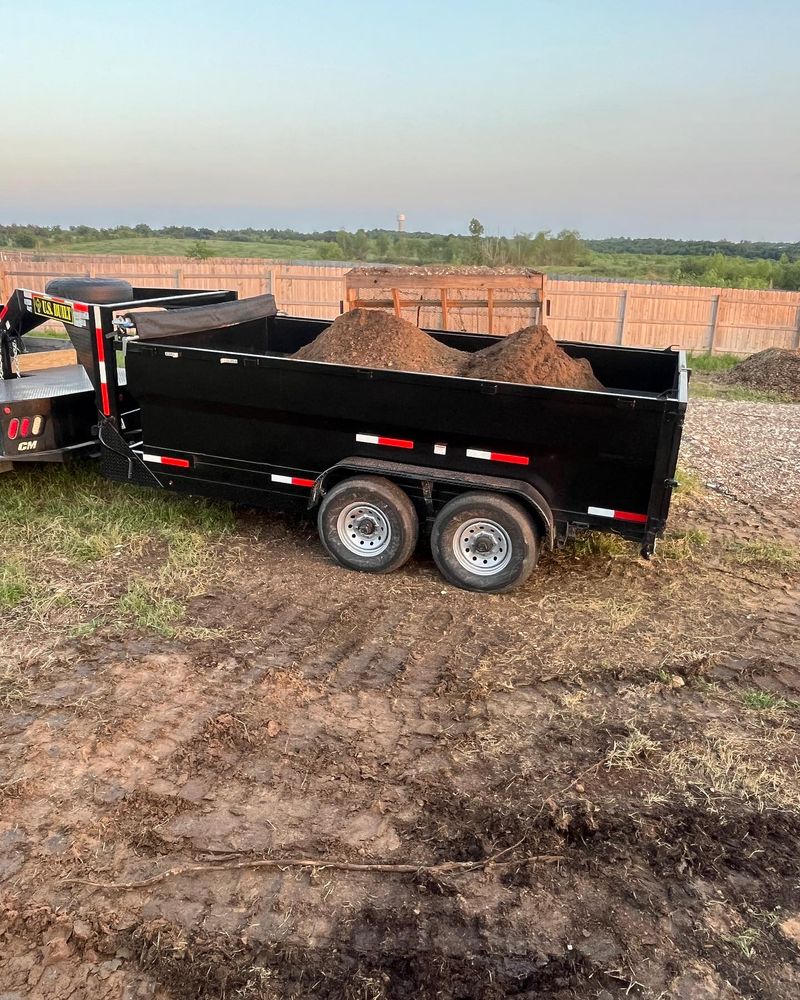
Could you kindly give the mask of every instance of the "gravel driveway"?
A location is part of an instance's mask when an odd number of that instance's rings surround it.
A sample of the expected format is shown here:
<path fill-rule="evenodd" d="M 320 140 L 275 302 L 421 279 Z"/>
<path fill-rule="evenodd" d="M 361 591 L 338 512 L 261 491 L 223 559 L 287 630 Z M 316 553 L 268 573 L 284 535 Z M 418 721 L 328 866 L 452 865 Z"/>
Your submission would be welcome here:
<path fill-rule="evenodd" d="M 700 476 L 703 482 L 712 489 L 745 502 L 757 508 L 768 507 L 796 512 L 800 511 L 800 405 L 771 403 L 722 401 L 710 399 L 696 399 L 689 402 L 680 459 L 682 465 Z"/>

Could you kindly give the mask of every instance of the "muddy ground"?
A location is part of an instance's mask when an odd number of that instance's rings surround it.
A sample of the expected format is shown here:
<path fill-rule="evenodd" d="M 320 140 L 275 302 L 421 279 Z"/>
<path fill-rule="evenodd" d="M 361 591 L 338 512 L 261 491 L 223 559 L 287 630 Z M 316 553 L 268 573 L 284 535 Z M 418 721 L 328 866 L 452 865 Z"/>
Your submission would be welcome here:
<path fill-rule="evenodd" d="M 739 482 L 736 497 L 703 487 L 703 475 L 687 484 L 658 559 L 643 563 L 634 548 L 594 538 L 544 560 L 531 582 L 516 594 L 486 597 L 446 588 L 424 555 L 386 579 L 344 572 L 325 559 L 311 526 L 293 518 L 242 512 L 225 535 L 208 537 L 201 577 L 174 607 L 175 621 L 82 614 L 56 603 L 4 616 L 4 700 L 0 707 L 0 997 L 11 998 L 400 998 L 788 998 L 800 995 L 800 792 L 797 737 L 800 690 L 799 511 L 764 503 Z M 146 547 L 122 560 L 114 552 L 68 569 L 79 606 L 111 599 L 132 573 L 158 573 L 160 552 Z M 63 558 L 42 561 L 52 587 L 68 573 Z M 346 866 L 412 865 L 412 872 Z M 314 864 L 280 866 L 280 858 Z"/>

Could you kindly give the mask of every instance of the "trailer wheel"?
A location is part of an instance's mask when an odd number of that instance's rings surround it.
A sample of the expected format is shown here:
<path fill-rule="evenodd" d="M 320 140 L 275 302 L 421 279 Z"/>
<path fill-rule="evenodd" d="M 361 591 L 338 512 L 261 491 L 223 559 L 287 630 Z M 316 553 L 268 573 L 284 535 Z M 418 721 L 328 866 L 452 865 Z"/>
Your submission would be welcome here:
<path fill-rule="evenodd" d="M 347 568 L 376 573 L 389 573 L 407 562 L 416 547 L 419 529 L 418 519 L 411 501 L 405 492 L 392 482 L 382 477 L 364 476 L 344 480 L 332 488 L 320 505 L 317 522 L 320 538 L 325 549 L 336 561 Z"/>
<path fill-rule="evenodd" d="M 132 301 L 133 296 L 132 285 L 125 280 L 113 278 L 96 278 L 64 277 L 50 280 L 45 287 L 46 294 L 53 295 L 84 302 L 96 304 L 103 304 Z"/>
<path fill-rule="evenodd" d="M 441 573 L 450 583 L 467 590 L 496 593 L 505 592 L 524 583 L 534 570 L 539 556 L 539 534 L 531 518 L 519 502 L 501 494 L 470 492 L 456 497 L 444 506 L 437 516 L 431 534 L 431 548 L 434 559 Z"/>

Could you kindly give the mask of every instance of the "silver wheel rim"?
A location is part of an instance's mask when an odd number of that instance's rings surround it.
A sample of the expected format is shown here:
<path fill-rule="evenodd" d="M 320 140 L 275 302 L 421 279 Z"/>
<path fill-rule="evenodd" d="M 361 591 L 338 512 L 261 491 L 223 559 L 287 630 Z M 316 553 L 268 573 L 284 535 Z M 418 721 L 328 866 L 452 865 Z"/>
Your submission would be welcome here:
<path fill-rule="evenodd" d="M 392 535 L 390 524 L 384 512 L 371 503 L 352 503 L 342 510 L 337 521 L 337 533 L 340 541 L 349 551 L 360 556 L 371 558 L 381 555 L 390 546 Z"/>
<path fill-rule="evenodd" d="M 508 565 L 512 556 L 512 545 L 509 535 L 502 525 L 490 519 L 483 518 L 470 520 L 460 525 L 453 537 L 453 550 L 458 563 L 465 569 L 480 576 L 493 576 L 503 571 Z"/>

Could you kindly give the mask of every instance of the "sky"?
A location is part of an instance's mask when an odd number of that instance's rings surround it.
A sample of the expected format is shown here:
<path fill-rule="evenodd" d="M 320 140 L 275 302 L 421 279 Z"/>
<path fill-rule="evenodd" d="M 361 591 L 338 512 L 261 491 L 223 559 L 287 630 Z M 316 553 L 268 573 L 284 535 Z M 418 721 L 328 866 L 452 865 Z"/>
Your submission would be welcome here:
<path fill-rule="evenodd" d="M 397 212 L 404 211 L 410 231 L 464 232 L 474 215 L 491 235 L 575 228 L 588 238 L 615 235 L 790 241 L 800 240 L 800 2 L 796 0 L 671 0 L 460 0 L 327 0 L 93 3 L 86 0 L 0 0 L 0 222 L 104 226 L 135 223 L 300 229 L 395 227 Z"/>

